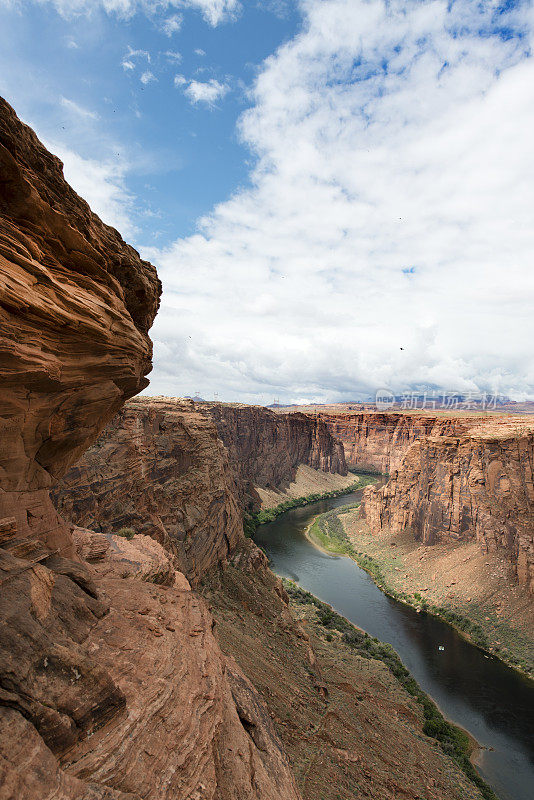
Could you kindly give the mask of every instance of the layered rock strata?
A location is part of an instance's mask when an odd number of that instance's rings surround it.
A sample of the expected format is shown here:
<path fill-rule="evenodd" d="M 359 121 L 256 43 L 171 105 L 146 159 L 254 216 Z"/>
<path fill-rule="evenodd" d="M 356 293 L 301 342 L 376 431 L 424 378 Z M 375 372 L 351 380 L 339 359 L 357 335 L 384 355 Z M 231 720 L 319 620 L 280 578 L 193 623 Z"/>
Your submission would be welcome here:
<path fill-rule="evenodd" d="M 2 371 L 2 389 L 0 397 L 0 517 L 15 517 L 19 534 L 40 538 L 51 548 L 69 554 L 70 540 L 47 495 L 50 487 L 82 453 L 127 399 L 149 383 L 144 376 L 151 368 L 151 344 L 147 334 L 158 307 L 160 288 L 155 269 L 122 240 L 116 230 L 104 225 L 63 179 L 61 162 L 44 148 L 31 129 L 20 122 L 12 108 L 0 97 L 0 360 Z"/>
<path fill-rule="evenodd" d="M 424 436 L 436 436 L 461 435 L 474 425 L 484 424 L 484 418 L 480 416 L 453 416 L 416 413 L 363 411 L 356 413 L 331 413 L 319 412 L 318 417 L 325 423 L 332 434 L 343 443 L 346 461 L 349 467 L 385 473 L 398 469 L 406 452 L 415 441 Z"/>
<path fill-rule="evenodd" d="M 213 621 L 207 609 L 158 544 L 141 536 L 126 542 L 77 530 L 74 536 L 50 503 L 49 488 L 95 439 L 126 399 L 144 387 L 151 364 L 151 345 L 147 333 L 158 306 L 160 286 L 154 269 L 95 215 L 64 181 L 61 163 L 47 151 L 4 100 L 0 102 L 0 362 L 2 370 L 0 476 L 0 800 L 173 800 L 177 798 L 299 800 L 294 780 L 260 697 L 231 660 L 223 656 L 212 634 Z M 83 543 L 78 553 L 74 541 Z"/>
<path fill-rule="evenodd" d="M 13 694 L 2 689 L 0 716 L 0 799 L 5 800 L 75 800 L 174 800 L 180 798 L 231 800 L 263 797 L 269 800 L 299 800 L 299 794 L 282 748 L 261 698 L 231 658 L 223 656 L 213 634 L 213 620 L 203 600 L 193 592 L 184 576 L 175 572 L 170 559 L 158 543 L 141 535 L 127 541 L 92 533 L 92 574 L 95 586 L 108 597 L 107 613 L 95 610 L 91 620 L 78 619 L 77 644 L 67 641 L 58 621 L 68 611 L 54 571 L 41 568 L 40 572 L 22 576 L 12 589 L 25 599 L 24 581 L 32 581 L 32 608 L 18 616 L 22 641 L 34 615 L 47 628 L 56 620 L 31 677 L 20 661 L 13 660 L 11 672 L 21 671 L 23 688 L 31 688 L 30 679 L 48 700 L 44 710 L 51 716 L 50 700 L 56 704 L 62 721 L 73 720 L 75 734 L 61 744 L 29 707 L 20 712 Z M 55 693 L 44 692 L 52 676 L 55 680 Z M 71 616 L 80 613 L 80 602 L 72 604 Z M 153 584 L 154 576 L 164 573 L 165 582 Z M 21 656 L 21 643 L 16 651 L 12 643 L 11 654 Z M 10 672 L 2 669 L 2 687 Z"/>
<path fill-rule="evenodd" d="M 389 528 L 392 532 L 411 531 L 416 539 L 427 545 L 446 539 L 460 542 L 476 538 L 484 551 L 499 551 L 510 563 L 519 582 L 534 592 L 534 435 L 529 423 L 503 419 L 484 422 L 465 431 L 463 435 L 421 436 L 409 447 L 398 467 L 392 470 L 388 484 L 378 489 L 366 488 L 362 509 L 372 529 Z"/>
<path fill-rule="evenodd" d="M 174 553 L 183 572 L 194 582 L 209 568 L 227 556 L 235 547 L 243 533 L 241 512 L 238 506 L 236 487 L 226 451 L 218 436 L 216 427 L 210 417 L 200 412 L 191 401 L 168 398 L 135 398 L 110 423 L 97 442 L 67 474 L 54 493 L 54 500 L 60 513 L 80 526 L 93 527 L 112 534 L 124 527 L 152 537 Z"/>
<path fill-rule="evenodd" d="M 242 534 L 242 509 L 259 507 L 261 487 L 277 489 L 289 485 L 303 464 L 331 475 L 347 472 L 341 445 L 330 434 L 324 423 L 301 414 L 279 415 L 261 407 L 201 403 L 173 398 L 138 397 L 130 401 L 109 425 L 95 444 L 66 475 L 54 493 L 54 501 L 61 514 L 82 527 L 95 526 L 104 532 L 116 532 L 123 527 L 131 527 L 135 532 L 152 536 L 175 554 L 181 569 L 195 583 L 207 570 L 234 550 Z"/>
<path fill-rule="evenodd" d="M 261 502 L 254 488 L 279 489 L 295 479 L 298 466 L 302 464 L 324 472 L 346 475 L 347 469 L 342 445 L 329 431 L 325 423 L 317 417 L 300 413 L 277 414 L 266 408 L 239 404 L 201 403 L 199 407 L 211 416 L 215 423 L 220 437 L 228 451 L 230 460 L 235 472 L 239 495 L 244 506 L 258 508 Z"/>

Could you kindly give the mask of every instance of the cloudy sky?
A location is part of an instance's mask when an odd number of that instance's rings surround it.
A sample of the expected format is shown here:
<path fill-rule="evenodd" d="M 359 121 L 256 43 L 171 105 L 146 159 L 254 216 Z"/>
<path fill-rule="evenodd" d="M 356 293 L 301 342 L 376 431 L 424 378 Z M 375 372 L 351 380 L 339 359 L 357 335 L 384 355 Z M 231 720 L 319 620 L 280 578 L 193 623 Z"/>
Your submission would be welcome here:
<path fill-rule="evenodd" d="M 373 395 L 380 387 L 397 391 L 487 391 L 534 398 L 533 322 L 534 280 L 534 9 L 531 1 L 448 0 L 160 0 L 0 0 L 0 91 L 65 164 L 66 177 L 97 211 L 156 264 L 165 287 L 162 308 L 153 330 L 155 358 L 149 393 L 211 397 L 248 402 L 348 400 Z"/>

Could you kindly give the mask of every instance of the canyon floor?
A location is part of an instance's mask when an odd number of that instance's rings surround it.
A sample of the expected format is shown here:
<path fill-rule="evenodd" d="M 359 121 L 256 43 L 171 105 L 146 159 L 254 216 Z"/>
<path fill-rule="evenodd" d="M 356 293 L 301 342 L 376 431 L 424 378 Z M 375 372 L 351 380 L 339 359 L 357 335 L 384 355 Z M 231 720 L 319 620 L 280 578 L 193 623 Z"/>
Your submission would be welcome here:
<path fill-rule="evenodd" d="M 323 627 L 313 606 L 293 600 L 288 608 L 278 579 L 268 570 L 263 555 L 249 542 L 245 542 L 229 562 L 220 565 L 203 580 L 202 592 L 216 621 L 215 635 L 223 651 L 234 659 L 262 696 L 288 756 L 300 790 L 305 800 L 346 800 L 353 797 L 381 800 L 467 800 L 481 797 L 479 792 L 434 740 L 423 733 L 424 719 L 422 709 L 404 689 L 384 663 L 362 658 L 343 642 L 340 635 Z"/>
<path fill-rule="evenodd" d="M 513 567 L 497 552 L 483 553 L 476 541 L 462 542 L 442 541 L 430 546 L 419 544 L 410 532 L 393 533 L 388 529 L 371 531 L 369 524 L 360 515 L 359 510 L 353 510 L 339 515 L 350 543 L 356 552 L 365 554 L 376 561 L 388 587 L 397 592 L 404 592 L 411 596 L 417 606 L 416 594 L 430 603 L 457 613 L 479 625 L 487 636 L 492 651 L 506 662 L 527 672 L 534 674 L 534 601 L 527 588 L 518 584 L 511 573 Z"/>
<path fill-rule="evenodd" d="M 452 729 L 429 712 L 430 700 L 409 694 L 405 672 L 388 645 L 372 644 L 375 655 L 365 657 L 322 623 L 316 606 L 287 593 L 259 548 L 243 536 L 243 516 L 299 496 L 341 489 L 353 481 L 346 463 L 391 474 L 412 453 L 410 472 L 398 485 L 405 504 L 397 509 L 392 491 L 378 494 L 368 510 L 375 520 L 436 517 L 435 508 L 426 509 L 426 481 L 441 490 L 435 505 L 464 528 L 471 497 L 488 511 L 469 535 L 487 532 L 527 586 L 534 550 L 531 534 L 533 434 L 512 434 L 503 445 L 481 439 L 477 480 L 469 483 L 474 450 L 465 427 L 399 415 L 275 413 L 263 407 L 141 396 L 153 363 L 149 332 L 160 303 L 161 285 L 154 268 L 97 217 L 64 180 L 62 164 L 0 98 L 0 262 L 3 293 L 0 321 L 2 364 L 0 466 L 0 800 L 314 800 L 476 800 L 481 797 L 464 750 L 443 752 L 433 722 L 449 735 Z M 441 491 L 443 481 L 456 487 L 453 493 Z M 422 486 L 412 498 L 407 489 Z"/>
<path fill-rule="evenodd" d="M 280 486 L 275 489 L 263 488 L 257 485 L 256 490 L 261 500 L 261 510 L 275 507 L 289 500 L 308 496 L 315 493 L 321 494 L 334 490 L 346 489 L 354 484 L 357 477 L 353 474 L 343 475 L 332 473 L 326 473 L 301 463 L 297 468 L 295 479 L 284 486 Z"/>

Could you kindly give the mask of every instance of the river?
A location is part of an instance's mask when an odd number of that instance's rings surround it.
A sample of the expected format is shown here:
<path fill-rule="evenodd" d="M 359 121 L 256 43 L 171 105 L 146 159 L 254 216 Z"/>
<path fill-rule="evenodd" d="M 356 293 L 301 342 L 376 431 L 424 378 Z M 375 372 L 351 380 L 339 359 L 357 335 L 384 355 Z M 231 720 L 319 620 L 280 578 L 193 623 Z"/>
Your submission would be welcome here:
<path fill-rule="evenodd" d="M 273 569 L 278 575 L 292 579 L 371 635 L 393 646 L 422 688 L 432 697 L 446 717 L 469 731 L 484 748 L 478 752 L 475 766 L 502 800 L 532 800 L 534 796 L 534 683 L 467 642 L 448 625 L 433 617 L 422 614 L 386 596 L 354 561 L 346 557 L 330 556 L 315 548 L 305 537 L 305 530 L 315 516 L 336 507 L 360 501 L 361 490 L 338 498 L 320 501 L 287 512 L 273 522 L 258 527 L 254 539 L 270 557 Z"/>

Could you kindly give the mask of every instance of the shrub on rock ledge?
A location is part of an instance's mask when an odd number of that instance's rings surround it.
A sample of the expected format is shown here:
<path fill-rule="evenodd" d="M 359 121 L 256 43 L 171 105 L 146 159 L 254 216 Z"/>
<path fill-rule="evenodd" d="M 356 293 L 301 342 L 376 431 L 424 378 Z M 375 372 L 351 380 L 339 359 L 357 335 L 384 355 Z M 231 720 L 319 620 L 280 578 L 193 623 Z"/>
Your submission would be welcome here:
<path fill-rule="evenodd" d="M 133 528 L 129 527 L 123 527 L 117 531 L 116 535 L 121 536 L 129 540 L 133 539 L 134 535 L 135 537 L 135 532 Z"/>

